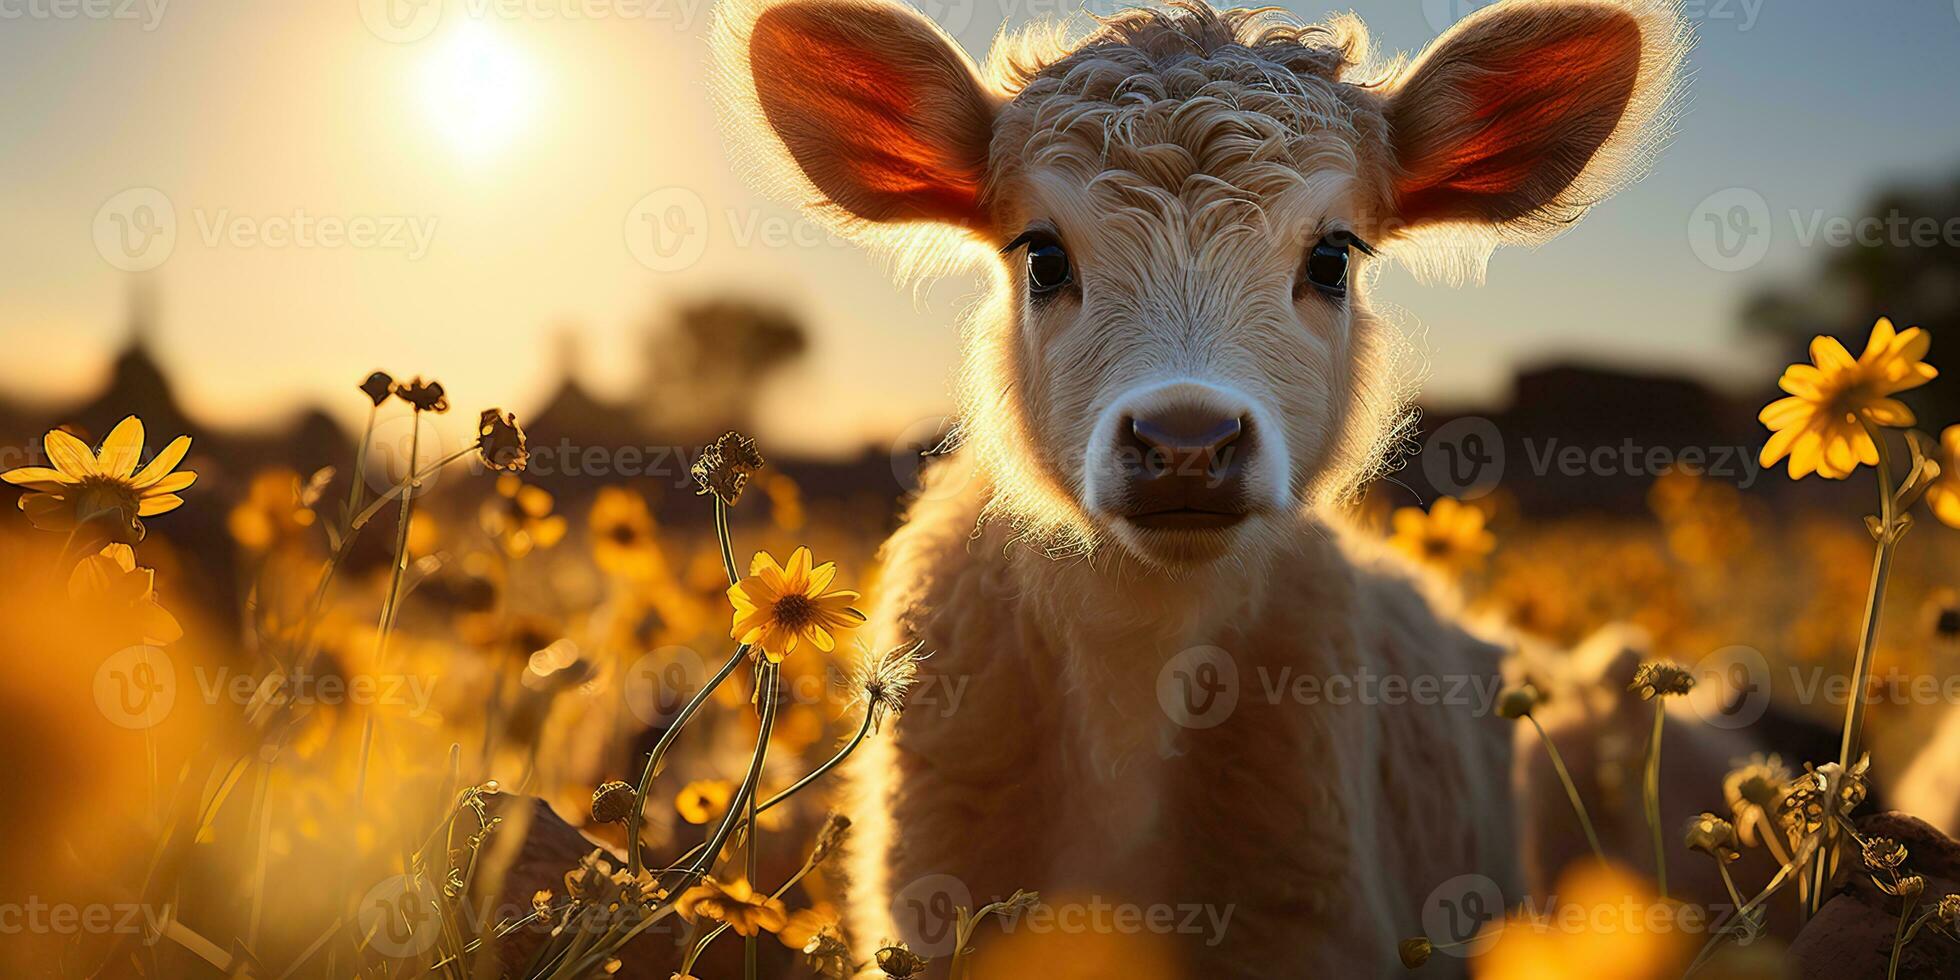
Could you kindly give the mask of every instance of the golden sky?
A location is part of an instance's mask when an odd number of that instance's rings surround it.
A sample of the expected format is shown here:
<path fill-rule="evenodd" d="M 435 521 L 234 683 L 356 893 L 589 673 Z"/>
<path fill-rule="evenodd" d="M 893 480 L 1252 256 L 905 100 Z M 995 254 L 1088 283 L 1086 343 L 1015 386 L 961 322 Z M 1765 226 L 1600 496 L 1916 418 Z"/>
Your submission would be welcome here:
<path fill-rule="evenodd" d="M 533 410 L 554 383 L 558 335 L 578 337 L 579 369 L 604 394 L 627 395 L 640 372 L 637 325 L 683 296 L 726 290 L 754 293 L 799 308 L 813 325 L 812 357 L 769 390 L 770 438 L 816 451 L 881 438 L 946 408 L 957 311 L 979 279 L 957 276 L 916 292 L 894 286 L 877 260 L 828 239 L 798 215 L 752 195 L 729 164 L 702 83 L 708 0 L 326 0 L 303 3 L 144 0 L 103 19 L 24 16 L 0 21 L 1 110 L 0 328 L 12 356 L 0 362 L 0 390 L 13 397 L 60 398 L 87 391 L 122 338 L 127 268 L 153 266 L 162 315 L 157 345 L 194 415 L 228 423 L 318 402 L 352 421 L 362 405 L 350 387 L 374 368 L 441 377 L 464 412 L 490 404 Z M 1599 209 L 1581 228 L 1535 253 L 1500 253 L 1483 288 L 1424 287 L 1391 270 L 1374 291 L 1428 355 L 1434 396 L 1491 397 L 1519 363 L 1567 353 L 1734 376 L 1749 359 L 1731 329 L 1736 304 L 1762 277 L 1801 274 L 1817 251 L 1780 239 L 1759 267 L 1723 271 L 1698 258 L 1687 237 L 1698 202 L 1736 185 L 1759 191 L 1776 208 L 1848 212 L 1877 178 L 1949 167 L 1960 158 L 1960 129 L 1916 124 L 1953 85 L 1960 19 L 1941 2 L 1863 24 L 1736 0 L 1734 20 L 1703 4 L 1695 107 L 1654 177 Z M 998 27 L 1059 8 L 1047 0 L 943 0 L 929 8 L 977 54 Z M 1417 48 L 1448 23 L 1450 2 L 1357 4 L 1386 48 Z M 1891 115 L 1857 110 L 1871 104 L 1929 107 Z M 1833 57 L 1833 77 L 1818 77 L 1812 55 Z M 1827 116 L 1837 132 L 1819 141 L 1814 123 Z M 1947 52 L 1942 60 L 1912 56 L 1913 45 Z"/>

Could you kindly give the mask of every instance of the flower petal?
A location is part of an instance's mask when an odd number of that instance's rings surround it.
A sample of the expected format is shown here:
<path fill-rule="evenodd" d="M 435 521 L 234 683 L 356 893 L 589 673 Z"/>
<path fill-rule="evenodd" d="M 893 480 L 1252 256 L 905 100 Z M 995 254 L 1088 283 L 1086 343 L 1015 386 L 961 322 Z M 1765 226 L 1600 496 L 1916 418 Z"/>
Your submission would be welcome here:
<path fill-rule="evenodd" d="M 75 515 L 73 505 L 62 497 L 41 493 L 31 493 L 20 496 L 18 505 L 34 526 L 43 530 L 64 531 L 73 529 L 75 525 Z"/>
<path fill-rule="evenodd" d="M 143 489 L 142 494 L 146 497 L 164 494 L 176 493 L 189 487 L 197 481 L 197 473 L 190 471 L 180 471 L 171 473 L 155 483 Z"/>
<path fill-rule="evenodd" d="M 808 586 L 813 559 L 810 550 L 804 546 L 799 546 L 793 551 L 785 571 L 786 581 L 785 591 L 792 593 L 807 593 L 811 591 Z"/>
<path fill-rule="evenodd" d="M 143 449 L 144 429 L 140 420 L 132 414 L 117 424 L 104 441 L 96 458 L 97 471 L 102 475 L 127 479 L 134 471 Z"/>
<path fill-rule="evenodd" d="M 184 499 L 171 493 L 166 495 L 145 497 L 140 502 L 137 517 L 147 517 L 163 514 L 178 508 L 184 503 Z"/>
<path fill-rule="evenodd" d="M 44 438 L 44 447 L 51 463 L 59 470 L 70 477 L 77 478 L 96 474 L 95 457 L 86 444 L 65 430 L 56 429 L 48 432 Z"/>
<path fill-rule="evenodd" d="M 1786 397 L 1773 402 L 1763 408 L 1759 414 L 1759 421 L 1772 430 L 1781 430 L 1799 424 L 1815 412 L 1815 408 L 1812 402 L 1801 397 Z"/>
<path fill-rule="evenodd" d="M 60 493 L 74 485 L 61 471 L 46 467 L 22 467 L 0 474 L 0 481 L 30 490 L 48 493 Z"/>
<path fill-rule="evenodd" d="M 179 436 L 174 439 L 132 478 L 132 482 L 139 490 L 160 480 L 167 475 L 183 460 L 191 443 L 190 436 Z"/>
<path fill-rule="evenodd" d="M 1832 337 L 1820 335 L 1814 338 L 1809 349 L 1811 357 L 1817 367 L 1827 373 L 1848 371 L 1857 367 L 1857 361 L 1853 359 L 1841 342 Z"/>

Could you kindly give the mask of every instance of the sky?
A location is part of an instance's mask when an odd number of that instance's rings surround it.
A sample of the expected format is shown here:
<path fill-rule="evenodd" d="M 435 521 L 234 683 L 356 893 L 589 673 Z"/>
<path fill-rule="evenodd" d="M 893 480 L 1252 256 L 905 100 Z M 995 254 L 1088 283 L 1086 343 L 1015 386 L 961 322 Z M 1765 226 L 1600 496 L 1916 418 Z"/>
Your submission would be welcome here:
<path fill-rule="evenodd" d="M 809 451 L 839 451 L 887 437 L 949 408 L 957 310 L 979 290 L 978 276 L 951 276 L 919 291 L 895 286 L 879 260 L 827 237 L 793 211 L 753 194 L 731 167 L 703 83 L 710 0 L 0 0 L 0 319 L 0 391 L 13 398 L 60 399 L 91 391 L 125 337 L 127 286 L 134 271 L 154 281 L 160 312 L 155 344 L 193 416 L 223 425 L 268 421 L 316 402 L 353 423 L 363 404 L 351 387 L 375 367 L 442 378 L 463 415 L 490 404 L 535 411 L 567 360 L 601 394 L 628 397 L 642 374 L 641 325 L 685 298 L 734 290 L 791 305 L 811 323 L 812 355 L 764 394 L 765 438 Z M 1736 328 L 1738 306 L 1755 288 L 1804 276 L 1825 248 L 1819 229 L 1851 216 L 1880 182 L 1937 179 L 1960 168 L 1960 0 L 1685 0 L 1701 40 L 1690 56 L 1692 103 L 1651 175 L 1598 208 L 1578 228 L 1534 251 L 1500 251 L 1480 287 L 1421 286 L 1393 267 L 1376 283 L 1372 302 L 1392 309 L 1428 362 L 1427 398 L 1447 405 L 1499 398 L 1517 368 L 1561 356 L 1754 384 L 1774 369 Z M 999 28 L 1081 9 L 1055 0 L 934 0 L 924 7 L 978 58 Z M 1416 51 L 1479 1 L 1373 0 L 1354 5 L 1383 49 Z M 1315 21 L 1341 9 L 1310 2 L 1286 5 Z"/>

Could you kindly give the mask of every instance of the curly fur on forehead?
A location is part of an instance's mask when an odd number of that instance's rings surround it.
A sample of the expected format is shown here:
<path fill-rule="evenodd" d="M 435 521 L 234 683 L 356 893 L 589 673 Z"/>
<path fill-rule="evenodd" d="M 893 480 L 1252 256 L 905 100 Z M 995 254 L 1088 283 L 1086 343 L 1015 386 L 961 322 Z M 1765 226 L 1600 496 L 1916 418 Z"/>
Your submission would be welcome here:
<path fill-rule="evenodd" d="M 1082 185 L 1107 217 L 1130 228 L 1139 241 L 1171 245 L 1201 242 L 1213 253 L 1262 238 L 1275 230 L 1270 210 L 1287 191 L 1360 181 L 1356 198 L 1365 209 L 1388 196 L 1390 173 L 1377 151 L 1386 144 L 1385 125 L 1375 104 L 1341 79 L 1370 58 L 1366 28 L 1351 17 L 1323 25 L 1303 25 L 1279 9 L 1217 11 L 1196 3 L 1132 10 L 1102 20 L 1090 35 L 1075 42 L 1051 28 L 1036 27 L 996 45 L 987 70 L 992 85 L 1010 98 L 997 120 L 988 182 L 999 189 L 1031 170 L 1052 171 Z"/>

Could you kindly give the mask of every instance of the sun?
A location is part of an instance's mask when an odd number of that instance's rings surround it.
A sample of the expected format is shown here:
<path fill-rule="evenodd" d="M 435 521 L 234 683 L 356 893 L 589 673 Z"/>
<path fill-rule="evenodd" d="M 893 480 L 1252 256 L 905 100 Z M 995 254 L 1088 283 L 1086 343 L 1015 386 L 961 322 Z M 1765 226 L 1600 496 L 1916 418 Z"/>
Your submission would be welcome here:
<path fill-rule="evenodd" d="M 421 80 L 422 103 L 431 125 L 454 150 L 471 158 L 484 158 L 503 148 L 520 133 L 531 114 L 538 82 L 532 65 L 511 41 L 481 21 L 470 21 L 446 36 L 423 65 Z"/>

